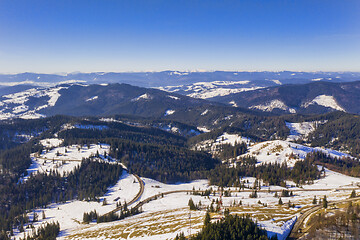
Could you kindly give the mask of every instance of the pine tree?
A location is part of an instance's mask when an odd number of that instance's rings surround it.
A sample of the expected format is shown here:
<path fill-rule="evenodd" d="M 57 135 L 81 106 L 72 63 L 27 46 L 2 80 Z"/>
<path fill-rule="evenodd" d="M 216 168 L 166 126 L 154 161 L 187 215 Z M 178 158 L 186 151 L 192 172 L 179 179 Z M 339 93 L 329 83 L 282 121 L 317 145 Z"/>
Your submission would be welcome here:
<path fill-rule="evenodd" d="M 351 193 L 350 198 L 355 198 L 356 197 L 356 193 L 354 189 Z"/>
<path fill-rule="evenodd" d="M 192 199 L 193 198 L 190 198 L 188 204 L 188 205 L 190 208 L 190 210 L 197 210 L 197 209 Z"/>
<path fill-rule="evenodd" d="M 37 222 L 38 220 L 38 214 L 35 212 L 34 211 L 33 218 L 33 222 Z"/>
<path fill-rule="evenodd" d="M 176 235 L 175 239 L 173 240 L 186 240 L 185 236 L 183 232 L 179 233 L 181 234 Z"/>
<path fill-rule="evenodd" d="M 328 207 L 328 202 L 326 196 L 326 194 L 323 199 L 323 207 L 326 208 Z"/>
<path fill-rule="evenodd" d="M 211 220 L 210 214 L 209 211 L 207 211 L 205 217 L 204 223 L 204 227 L 208 226 L 210 224 Z"/>
<path fill-rule="evenodd" d="M 317 204 L 317 200 L 315 195 L 312 202 L 312 204 Z"/>
<path fill-rule="evenodd" d="M 278 203 L 279 205 L 283 205 L 283 203 L 281 198 L 280 196 Z"/>

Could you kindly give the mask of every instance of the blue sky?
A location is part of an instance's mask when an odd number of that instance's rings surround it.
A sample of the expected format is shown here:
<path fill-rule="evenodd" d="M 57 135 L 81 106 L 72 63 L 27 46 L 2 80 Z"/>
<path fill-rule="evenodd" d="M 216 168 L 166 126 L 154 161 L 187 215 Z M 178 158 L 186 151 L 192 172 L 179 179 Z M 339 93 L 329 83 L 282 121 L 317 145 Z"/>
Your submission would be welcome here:
<path fill-rule="evenodd" d="M 259 71 L 263 70 L 276 71 L 284 70 L 307 71 L 360 71 L 360 0 L 275 0 L 201 1 L 193 0 L 185 1 L 167 0 L 139 1 L 103 0 L 99 1 L 85 0 L 72 1 L 62 0 L 0 0 L 0 73 L 31 72 L 42 72 L 46 73 L 63 72 L 122 71 L 201 70 L 220 70 Z"/>

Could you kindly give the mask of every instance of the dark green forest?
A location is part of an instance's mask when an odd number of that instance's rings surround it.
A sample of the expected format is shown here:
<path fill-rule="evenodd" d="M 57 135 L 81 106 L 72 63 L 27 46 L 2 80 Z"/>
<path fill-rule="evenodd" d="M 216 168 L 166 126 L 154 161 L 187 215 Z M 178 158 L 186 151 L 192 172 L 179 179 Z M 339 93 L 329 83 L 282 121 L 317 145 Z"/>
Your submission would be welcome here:
<path fill-rule="evenodd" d="M 255 240 L 266 240 L 268 239 L 266 230 L 260 228 L 251 219 L 248 215 L 242 216 L 226 214 L 225 218 L 212 223 L 209 220 L 205 221 L 203 229 L 198 233 L 190 239 L 199 240 L 246 240 L 250 239 Z M 178 236 L 174 239 L 180 240 L 182 236 Z"/>
<path fill-rule="evenodd" d="M 270 185 L 286 186 L 285 180 L 292 180 L 299 185 L 309 183 L 315 179 L 320 178 L 320 172 L 312 160 L 297 161 L 292 169 L 285 165 L 287 164 L 269 163 L 256 166 L 257 160 L 253 157 L 243 157 L 235 167 L 231 167 L 224 165 L 219 165 L 209 172 L 208 178 L 210 183 L 224 187 L 229 187 L 231 186 L 244 188 L 245 187 L 241 180 L 242 177 L 253 177 L 263 180 L 265 184 Z"/>

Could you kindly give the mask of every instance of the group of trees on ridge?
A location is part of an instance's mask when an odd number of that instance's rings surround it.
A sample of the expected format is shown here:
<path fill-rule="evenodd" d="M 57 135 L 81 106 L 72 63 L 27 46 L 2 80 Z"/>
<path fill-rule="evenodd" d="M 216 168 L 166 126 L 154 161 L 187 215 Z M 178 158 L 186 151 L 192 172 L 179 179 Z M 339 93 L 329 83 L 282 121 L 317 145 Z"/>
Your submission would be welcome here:
<path fill-rule="evenodd" d="M 230 167 L 224 164 L 222 165 L 218 165 L 208 173 L 208 178 L 211 184 L 218 185 L 223 187 L 228 186 L 243 187 L 240 179 L 243 177 L 254 177 L 258 179 L 262 179 L 267 185 L 273 185 L 286 186 L 285 180 L 292 180 L 298 184 L 304 184 L 312 181 L 320 177 L 320 172 L 315 164 L 311 160 L 297 161 L 292 169 L 285 164 L 271 163 L 256 165 L 257 162 L 255 157 L 243 157 L 236 165 L 236 167 Z"/>

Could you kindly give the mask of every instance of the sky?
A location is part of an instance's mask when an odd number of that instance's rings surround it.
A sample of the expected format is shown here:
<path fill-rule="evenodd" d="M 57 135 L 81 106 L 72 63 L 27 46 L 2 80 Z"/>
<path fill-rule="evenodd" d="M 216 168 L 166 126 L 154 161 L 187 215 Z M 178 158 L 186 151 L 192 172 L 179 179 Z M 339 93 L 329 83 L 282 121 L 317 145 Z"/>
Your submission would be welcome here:
<path fill-rule="evenodd" d="M 197 70 L 272 71 L 290 70 L 295 71 L 360 71 L 360 0 L 221 0 L 217 1 L 207 0 L 200 1 L 158 0 L 71 0 L 0 0 L 0 73 L 38 72 L 45 73 L 74 72 L 109 72 L 180 70 L 178 71 Z"/>

